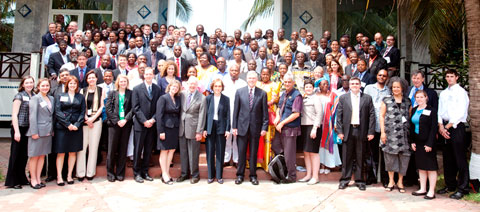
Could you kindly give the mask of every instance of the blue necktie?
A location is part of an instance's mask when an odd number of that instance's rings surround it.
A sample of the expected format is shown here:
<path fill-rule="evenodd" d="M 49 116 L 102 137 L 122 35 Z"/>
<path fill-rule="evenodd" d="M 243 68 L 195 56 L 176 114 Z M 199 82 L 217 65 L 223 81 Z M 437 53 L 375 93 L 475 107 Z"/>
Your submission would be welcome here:
<path fill-rule="evenodd" d="M 149 98 L 152 98 L 152 90 L 151 86 L 148 86 L 148 90 Z"/>
<path fill-rule="evenodd" d="M 413 107 L 415 106 L 415 95 L 416 93 L 419 89 L 415 87 L 414 93 L 413 94 L 411 98 L 411 102 Z"/>

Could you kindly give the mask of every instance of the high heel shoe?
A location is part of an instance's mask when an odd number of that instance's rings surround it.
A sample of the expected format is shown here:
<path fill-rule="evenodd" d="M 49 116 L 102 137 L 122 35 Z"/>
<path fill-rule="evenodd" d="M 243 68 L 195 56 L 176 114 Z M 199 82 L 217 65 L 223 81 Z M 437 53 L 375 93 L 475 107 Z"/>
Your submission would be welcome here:
<path fill-rule="evenodd" d="M 169 181 L 165 181 L 162 177 L 161 179 L 164 184 L 171 185 L 173 184 L 173 181 L 170 177 Z"/>
<path fill-rule="evenodd" d="M 396 185 L 392 185 L 394 186 L 388 187 L 389 186 L 385 187 L 385 190 L 390 192 L 393 191 L 393 190 L 395 186 Z"/>
<path fill-rule="evenodd" d="M 34 186 L 30 184 L 30 187 L 34 189 L 38 189 L 43 188 L 39 185 L 41 184 L 37 184 Z"/>
<path fill-rule="evenodd" d="M 59 183 L 57 180 L 57 185 L 60 186 L 65 186 L 65 183 L 63 181 Z"/>

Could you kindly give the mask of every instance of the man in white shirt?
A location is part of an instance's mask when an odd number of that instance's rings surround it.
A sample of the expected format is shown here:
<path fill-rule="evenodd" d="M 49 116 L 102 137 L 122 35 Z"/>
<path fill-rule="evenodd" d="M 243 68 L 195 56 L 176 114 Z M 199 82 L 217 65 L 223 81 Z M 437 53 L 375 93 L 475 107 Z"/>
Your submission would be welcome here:
<path fill-rule="evenodd" d="M 230 101 L 230 116 L 231 114 L 230 120 L 232 123 L 233 117 L 234 104 L 235 98 L 235 94 L 238 89 L 247 86 L 247 84 L 243 79 L 239 79 L 240 67 L 236 64 L 232 64 L 229 68 L 230 77 L 226 77 L 223 82 L 226 87 L 222 93 L 228 97 Z M 238 160 L 238 154 L 237 137 L 230 133 L 226 140 L 225 156 L 224 160 L 226 166 L 230 161 L 232 159 L 235 166 L 237 166 Z"/>
<path fill-rule="evenodd" d="M 83 32 L 79 30 L 74 33 L 74 42 L 71 47 L 78 50 L 79 51 L 81 51 L 83 48 L 83 43 L 82 45 L 83 37 Z"/>
<path fill-rule="evenodd" d="M 459 75 L 457 71 L 453 70 L 448 70 L 445 77 L 448 83 L 448 87 L 440 93 L 438 111 L 439 134 L 445 138 L 446 144 L 443 149 L 444 174 L 446 187 L 437 191 L 438 194 L 443 194 L 457 190 L 454 194 L 450 195 L 450 198 L 455 199 L 460 199 L 469 192 L 469 172 L 465 149 L 467 149 L 465 138 L 465 125 L 468 114 L 469 100 L 468 94 L 457 82 Z"/>
<path fill-rule="evenodd" d="M 60 51 L 59 44 L 60 40 L 64 40 L 63 37 L 64 37 L 64 33 L 60 32 L 56 32 L 55 35 L 56 39 L 56 43 L 51 45 L 46 48 L 43 62 L 44 62 L 45 65 L 47 65 L 49 60 L 50 55 L 56 52 Z M 68 55 L 69 54 L 72 48 L 71 47 L 67 45 L 66 51 Z"/>

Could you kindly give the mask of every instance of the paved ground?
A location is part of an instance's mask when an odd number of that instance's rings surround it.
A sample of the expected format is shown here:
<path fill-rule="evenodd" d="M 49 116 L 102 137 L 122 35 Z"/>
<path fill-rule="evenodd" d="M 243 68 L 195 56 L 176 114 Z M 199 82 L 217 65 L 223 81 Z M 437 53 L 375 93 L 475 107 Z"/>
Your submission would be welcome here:
<path fill-rule="evenodd" d="M 334 180 L 329 180 L 313 186 L 300 183 L 285 185 L 275 185 L 269 181 L 260 181 L 260 186 L 254 186 L 247 182 L 239 186 L 234 184 L 234 180 L 226 180 L 223 186 L 217 183 L 207 184 L 206 180 L 201 180 L 199 184 L 192 185 L 188 182 L 171 185 L 165 185 L 159 179 L 141 184 L 135 183 L 131 177 L 122 182 L 109 183 L 105 177 L 97 177 L 92 182 L 85 181 L 81 183 L 76 181 L 74 185 L 59 187 L 52 183 L 48 183 L 46 188 L 35 190 L 25 186 L 22 190 L 7 189 L 0 185 L 0 211 L 96 211 L 160 211 L 222 211 L 347 211 L 472 211 L 480 211 L 480 204 L 464 201 L 451 200 L 445 195 L 438 195 L 436 200 L 428 201 L 420 197 L 410 195 L 414 188 L 407 189 L 407 194 L 401 194 L 396 190 L 387 193 L 381 186 L 368 186 L 366 191 L 362 192 L 355 187 L 350 187 L 345 190 L 337 190 L 338 183 Z M 10 142 L 4 139 L 0 139 L 0 168 L 5 175 L 8 159 Z"/>

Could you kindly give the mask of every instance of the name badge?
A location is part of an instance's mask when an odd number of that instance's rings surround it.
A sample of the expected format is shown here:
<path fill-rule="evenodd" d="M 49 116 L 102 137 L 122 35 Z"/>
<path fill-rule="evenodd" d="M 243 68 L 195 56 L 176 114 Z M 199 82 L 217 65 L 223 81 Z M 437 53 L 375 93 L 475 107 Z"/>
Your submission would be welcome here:
<path fill-rule="evenodd" d="M 402 116 L 402 123 L 403 123 L 407 122 L 407 118 L 406 120 L 405 116 Z"/>
<path fill-rule="evenodd" d="M 423 110 L 422 115 L 430 116 L 431 112 L 431 110 L 425 110 L 427 109 Z"/>
<path fill-rule="evenodd" d="M 366 85 L 366 83 L 365 82 L 361 82 L 361 87 L 365 87 Z"/>
<path fill-rule="evenodd" d="M 87 115 L 90 116 L 92 113 L 92 109 L 88 109 L 87 111 Z"/>
<path fill-rule="evenodd" d="M 386 59 L 387 64 L 391 62 L 391 61 L 390 57 L 384 57 L 385 61 Z"/>
<path fill-rule="evenodd" d="M 120 117 L 123 118 L 124 118 L 125 114 L 124 116 L 124 112 L 120 112 Z"/>
<path fill-rule="evenodd" d="M 29 97 L 27 96 L 23 96 L 22 99 L 24 101 L 29 101 Z"/>
<path fill-rule="evenodd" d="M 62 96 L 61 98 L 60 96 L 60 101 L 63 102 L 68 102 L 68 97 L 66 96 Z"/>
<path fill-rule="evenodd" d="M 40 105 L 42 108 L 46 107 L 47 105 L 47 103 L 45 102 L 41 102 Z"/>

